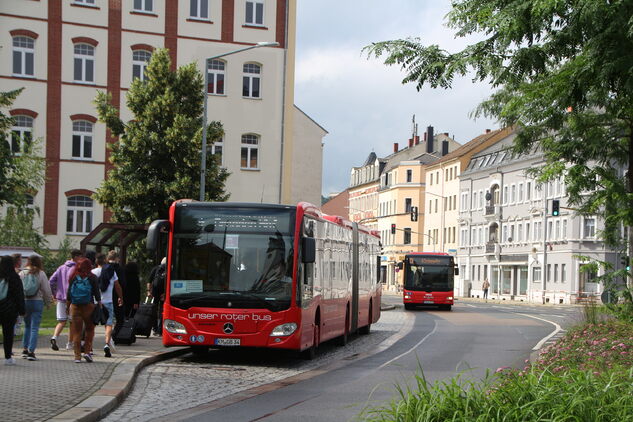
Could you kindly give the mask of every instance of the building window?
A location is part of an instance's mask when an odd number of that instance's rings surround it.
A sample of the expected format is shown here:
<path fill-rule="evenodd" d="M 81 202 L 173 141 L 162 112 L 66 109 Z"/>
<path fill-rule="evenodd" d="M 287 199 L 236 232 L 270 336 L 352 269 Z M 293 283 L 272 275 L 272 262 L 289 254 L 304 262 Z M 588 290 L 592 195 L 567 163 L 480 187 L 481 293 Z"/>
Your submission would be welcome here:
<path fill-rule="evenodd" d="M 532 281 L 535 282 L 540 282 L 541 280 L 541 268 L 539 267 L 533 267 L 533 274 Z"/>
<path fill-rule="evenodd" d="M 408 169 L 406 175 L 406 180 L 408 183 L 412 182 L 412 170 L 410 169 Z"/>
<path fill-rule="evenodd" d="M 412 200 L 411 198 L 405 198 L 405 212 L 407 213 L 411 212 Z"/>
<path fill-rule="evenodd" d="M 583 227 L 583 237 L 586 238 L 594 238 L 595 236 L 595 218 L 584 218 Z"/>
<path fill-rule="evenodd" d="M 190 0 L 190 17 L 192 18 L 205 19 L 209 19 L 208 8 L 208 0 Z"/>
<path fill-rule="evenodd" d="M 511 203 L 516 203 L 516 185 L 512 184 L 514 185 L 511 185 Z"/>
<path fill-rule="evenodd" d="M 258 153 L 259 137 L 256 135 L 249 134 L 247 135 L 242 135 L 241 158 L 241 169 L 258 169 Z"/>
<path fill-rule="evenodd" d="M 210 94 L 224 95 L 225 75 L 225 62 L 220 60 L 212 60 L 208 62 L 207 70 L 208 74 L 208 81 L 207 92 Z"/>
<path fill-rule="evenodd" d="M 11 129 L 11 152 L 16 155 L 23 153 L 29 152 L 32 142 L 33 118 L 29 116 L 20 115 L 13 117 L 14 123 Z"/>
<path fill-rule="evenodd" d="M 253 63 L 246 63 L 243 67 L 243 96 L 250 98 L 260 98 L 260 82 L 261 66 Z"/>
<path fill-rule="evenodd" d="M 518 202 L 521 203 L 523 202 L 523 185 L 524 184 L 520 183 L 518 185 Z"/>
<path fill-rule="evenodd" d="M 566 264 L 561 264 L 561 276 L 560 278 L 561 282 L 566 282 Z"/>
<path fill-rule="evenodd" d="M 255 25 L 263 25 L 264 4 L 262 0 L 257 0 L 253 1 L 246 1 L 245 20 L 246 24 Z"/>
<path fill-rule="evenodd" d="M 567 221 L 565 218 L 562 222 L 562 239 L 567 239 Z"/>
<path fill-rule="evenodd" d="M 93 201 L 90 197 L 84 196 L 72 196 L 67 199 L 67 220 L 66 231 L 70 234 L 84 234 L 89 233 L 92 229 L 93 205 Z"/>
<path fill-rule="evenodd" d="M 409 228 L 404 228 L 404 244 L 411 244 L 411 229 Z"/>
<path fill-rule="evenodd" d="M 95 0 L 74 0 L 73 3 L 76 4 L 86 5 L 95 6 Z"/>
<path fill-rule="evenodd" d="M 526 185 L 526 199 L 528 202 L 531 198 L 531 182 L 527 182 Z"/>
<path fill-rule="evenodd" d="M 558 264 L 554 264 L 554 269 L 553 280 L 554 282 L 558 282 Z"/>
<path fill-rule="evenodd" d="M 153 0 L 134 0 L 134 9 L 135 11 L 146 12 L 153 12 Z"/>
<path fill-rule="evenodd" d="M 152 53 L 149 51 L 142 50 L 133 51 L 133 79 L 139 79 L 143 82 L 146 78 L 146 69 L 149 62 L 151 58 Z"/>
<path fill-rule="evenodd" d="M 223 139 L 219 139 L 212 144 L 211 149 L 211 154 L 217 158 L 217 162 L 219 165 L 223 165 Z"/>
<path fill-rule="evenodd" d="M 93 127 L 93 123 L 86 121 L 73 121 L 72 148 L 72 158 L 88 159 L 92 157 Z"/>
<path fill-rule="evenodd" d="M 13 76 L 34 76 L 34 44 L 35 42 L 33 38 L 22 36 L 15 36 L 13 39 Z"/>
<path fill-rule="evenodd" d="M 93 46 L 86 44 L 76 44 L 74 47 L 74 80 L 78 82 L 94 82 L 94 52 L 95 48 Z"/>

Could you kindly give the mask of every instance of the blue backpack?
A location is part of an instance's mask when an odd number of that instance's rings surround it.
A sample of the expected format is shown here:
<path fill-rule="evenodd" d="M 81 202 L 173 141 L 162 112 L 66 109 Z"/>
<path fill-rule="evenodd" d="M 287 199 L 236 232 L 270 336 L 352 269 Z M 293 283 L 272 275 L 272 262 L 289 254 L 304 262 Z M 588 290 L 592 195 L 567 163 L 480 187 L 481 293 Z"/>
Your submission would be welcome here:
<path fill-rule="evenodd" d="M 82 278 L 77 275 L 70 289 L 71 303 L 77 305 L 82 305 L 87 304 L 92 302 L 92 285 L 89 278 Z"/>
<path fill-rule="evenodd" d="M 27 273 L 22 280 L 23 284 L 24 292 L 25 297 L 32 297 L 37 293 L 40 288 L 40 284 L 38 278 L 33 274 Z"/>

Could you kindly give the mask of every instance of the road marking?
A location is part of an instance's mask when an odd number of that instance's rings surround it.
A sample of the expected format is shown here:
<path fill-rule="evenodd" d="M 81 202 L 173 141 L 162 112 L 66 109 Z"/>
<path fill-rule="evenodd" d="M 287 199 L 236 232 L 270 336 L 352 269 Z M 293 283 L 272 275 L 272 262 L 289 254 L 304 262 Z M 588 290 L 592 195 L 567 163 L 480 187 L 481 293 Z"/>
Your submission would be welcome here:
<path fill-rule="evenodd" d="M 438 321 L 434 320 L 434 326 L 433 330 L 429 333 L 421 340 L 415 345 L 407 351 L 399 355 L 379 366 L 378 369 L 381 369 L 386 366 L 393 362 L 410 353 L 418 347 L 428 338 L 433 334 L 434 334 L 437 328 L 437 322 Z"/>
<path fill-rule="evenodd" d="M 477 308 L 477 306 L 469 304 L 465 304 L 466 306 L 474 308 Z"/>
<path fill-rule="evenodd" d="M 551 324 L 555 326 L 555 330 L 551 333 L 543 338 L 534 346 L 532 350 L 534 351 L 538 350 L 542 347 L 544 343 L 548 341 L 548 340 L 559 332 L 563 331 L 559 324 L 556 323 L 552 321 L 546 320 L 546 319 L 530 315 L 521 313 L 516 313 L 516 314 L 535 319 L 543 321 Z"/>

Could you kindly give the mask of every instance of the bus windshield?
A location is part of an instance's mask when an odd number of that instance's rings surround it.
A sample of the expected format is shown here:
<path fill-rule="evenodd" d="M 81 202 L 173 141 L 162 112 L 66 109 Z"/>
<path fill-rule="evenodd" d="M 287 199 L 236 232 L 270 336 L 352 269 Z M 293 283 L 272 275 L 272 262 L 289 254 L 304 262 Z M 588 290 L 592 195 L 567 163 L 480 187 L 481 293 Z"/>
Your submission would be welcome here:
<path fill-rule="evenodd" d="M 406 271 L 405 276 L 405 283 L 404 287 L 406 290 L 432 292 L 442 292 L 453 291 L 454 283 L 454 268 L 451 262 L 445 258 L 411 258 L 406 259 L 405 266 Z"/>
<path fill-rule="evenodd" d="M 292 292 L 293 249 L 295 210 L 291 208 L 261 208 L 206 206 L 176 207 L 170 290 L 171 305 L 181 308 L 188 308 L 193 306 L 267 308 L 273 310 L 288 309 Z"/>

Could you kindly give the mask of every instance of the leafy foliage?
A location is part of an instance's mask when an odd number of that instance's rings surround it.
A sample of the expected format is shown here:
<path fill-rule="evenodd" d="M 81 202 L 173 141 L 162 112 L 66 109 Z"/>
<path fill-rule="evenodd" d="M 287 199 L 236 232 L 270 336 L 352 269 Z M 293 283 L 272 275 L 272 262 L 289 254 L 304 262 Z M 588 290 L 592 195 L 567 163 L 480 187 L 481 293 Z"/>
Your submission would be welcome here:
<path fill-rule="evenodd" d="M 546 164 L 539 172 L 542 181 L 564 175 L 570 202 L 583 214 L 601 214 L 605 220 L 604 239 L 611 245 L 622 243 L 620 225 L 633 226 L 633 172 L 624 173 L 633 161 L 633 60 L 633 3 L 627 0 L 598 1 L 594 0 L 453 0 L 453 7 L 448 16 L 448 24 L 460 38 L 476 34 L 482 39 L 453 54 L 435 45 L 425 46 L 419 38 L 380 42 L 364 47 L 369 56 L 386 56 L 385 65 L 399 65 L 406 74 L 403 83 L 415 83 L 418 90 L 425 86 L 450 88 L 455 77 L 472 76 L 474 81 L 487 81 L 498 90 L 475 110 L 475 114 L 496 117 L 504 126 L 519 126 L 521 130 L 515 142 L 516 152 L 528 152 L 538 145 L 545 154 Z"/>
<path fill-rule="evenodd" d="M 29 148 L 18 155 L 12 154 L 10 143 L 10 130 L 14 123 L 14 119 L 0 111 L 0 206 L 7 205 L 23 208 L 26 204 L 26 195 L 36 191 L 44 184 L 44 173 L 46 165 L 44 158 L 40 156 L 41 150 L 39 140 L 32 141 Z M 7 92 L 0 92 L 0 109 L 9 108 L 23 89 L 19 89 Z"/>
<path fill-rule="evenodd" d="M 125 124 L 119 117 L 119 110 L 111 104 L 111 98 L 105 93 L 99 92 L 95 100 L 100 121 L 104 121 L 114 136 L 120 137 L 120 142 L 111 144 L 110 162 L 114 165 L 94 196 L 101 203 L 113 212 L 113 220 L 120 222 L 146 223 L 158 218 L 166 218 L 171 201 L 183 198 L 199 198 L 203 91 L 203 79 L 193 63 L 171 71 L 168 50 L 160 49 L 154 52 L 147 68 L 145 81 L 135 79 L 127 95 L 127 106 L 134 118 Z M 209 154 L 207 160 L 206 201 L 225 201 L 228 196 L 224 190 L 224 183 L 229 174 L 219 166 L 215 157 Z M 208 135 L 211 144 L 222 137 L 223 130 L 219 121 L 209 124 Z"/>

